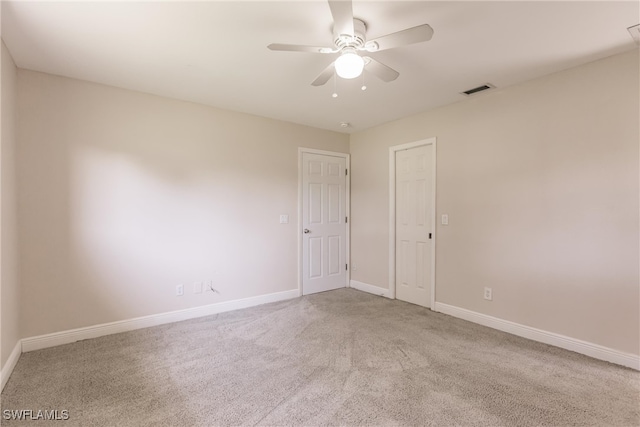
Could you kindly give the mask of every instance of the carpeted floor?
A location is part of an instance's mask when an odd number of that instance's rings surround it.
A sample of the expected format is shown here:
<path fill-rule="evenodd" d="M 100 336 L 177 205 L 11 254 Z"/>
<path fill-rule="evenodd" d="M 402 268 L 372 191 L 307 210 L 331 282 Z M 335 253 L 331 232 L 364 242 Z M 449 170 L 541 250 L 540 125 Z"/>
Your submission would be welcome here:
<path fill-rule="evenodd" d="M 30 424 L 5 420 L 6 410 L 28 409 L 68 411 L 69 421 L 31 421 L 32 425 L 103 426 L 351 425 L 476 426 L 640 426 L 640 372 L 599 361 L 567 351 L 523 339 L 414 306 L 349 289 L 343 289 L 203 318 L 124 333 L 23 354 L 2 394 L 2 426 Z"/>

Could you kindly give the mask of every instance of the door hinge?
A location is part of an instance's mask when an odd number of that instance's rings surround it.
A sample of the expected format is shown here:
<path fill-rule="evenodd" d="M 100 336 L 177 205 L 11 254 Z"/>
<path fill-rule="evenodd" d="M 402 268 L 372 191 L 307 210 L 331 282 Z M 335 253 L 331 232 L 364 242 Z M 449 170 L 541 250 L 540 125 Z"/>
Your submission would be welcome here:
<path fill-rule="evenodd" d="M 348 264 L 345 264 L 345 270 L 349 271 L 348 270 Z"/>
<path fill-rule="evenodd" d="M 429 233 L 429 239 L 432 239 L 432 233 Z"/>
<path fill-rule="evenodd" d="M 348 217 L 345 217 L 345 223 L 348 223 Z"/>
<path fill-rule="evenodd" d="M 345 169 L 345 175 L 348 175 L 348 169 Z"/>

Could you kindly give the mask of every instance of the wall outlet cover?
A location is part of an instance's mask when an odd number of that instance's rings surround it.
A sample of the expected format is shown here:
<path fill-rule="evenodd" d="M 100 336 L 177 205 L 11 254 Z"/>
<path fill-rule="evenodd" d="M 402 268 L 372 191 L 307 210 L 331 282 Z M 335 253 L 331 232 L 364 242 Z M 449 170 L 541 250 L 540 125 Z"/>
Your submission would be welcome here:
<path fill-rule="evenodd" d="M 203 292 L 203 283 L 201 282 L 195 282 L 193 286 L 194 286 L 194 290 L 192 291 L 196 294 L 199 294 Z"/>

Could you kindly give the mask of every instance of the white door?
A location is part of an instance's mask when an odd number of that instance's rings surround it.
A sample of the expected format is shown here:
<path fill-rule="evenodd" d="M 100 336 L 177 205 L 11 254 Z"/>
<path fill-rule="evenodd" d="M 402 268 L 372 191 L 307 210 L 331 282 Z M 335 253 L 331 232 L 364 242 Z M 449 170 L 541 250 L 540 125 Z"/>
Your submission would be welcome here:
<path fill-rule="evenodd" d="M 432 190 L 432 169 L 433 145 L 430 144 L 396 152 L 396 298 L 405 301 L 422 306 L 429 307 L 431 298 L 432 258 Z"/>
<path fill-rule="evenodd" d="M 303 295 L 345 287 L 347 278 L 346 248 L 346 158 L 303 152 L 302 157 L 302 230 L 303 235 L 302 248 L 302 287 Z"/>

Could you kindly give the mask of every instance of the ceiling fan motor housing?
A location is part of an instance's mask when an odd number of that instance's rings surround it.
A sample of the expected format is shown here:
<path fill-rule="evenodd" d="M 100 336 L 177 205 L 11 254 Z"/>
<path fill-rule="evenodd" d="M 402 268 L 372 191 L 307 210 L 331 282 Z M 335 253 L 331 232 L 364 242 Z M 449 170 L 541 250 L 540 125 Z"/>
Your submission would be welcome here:
<path fill-rule="evenodd" d="M 354 27 L 354 32 L 353 36 L 350 34 L 338 34 L 334 32 L 334 44 L 338 49 L 342 49 L 346 47 L 351 47 L 356 49 L 360 49 L 365 45 L 366 41 L 366 24 L 361 20 L 355 18 L 353 19 Z"/>

